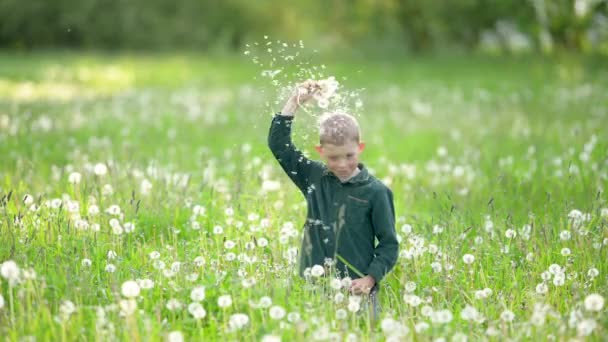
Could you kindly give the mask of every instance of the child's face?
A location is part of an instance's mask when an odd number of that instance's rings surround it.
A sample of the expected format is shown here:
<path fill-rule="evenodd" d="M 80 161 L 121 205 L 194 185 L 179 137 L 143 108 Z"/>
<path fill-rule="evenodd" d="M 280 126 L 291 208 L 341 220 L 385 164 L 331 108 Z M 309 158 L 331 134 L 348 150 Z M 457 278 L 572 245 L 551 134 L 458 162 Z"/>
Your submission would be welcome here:
<path fill-rule="evenodd" d="M 319 152 L 321 157 L 325 162 L 329 170 L 335 174 L 339 179 L 346 179 L 351 176 L 357 167 L 359 162 L 359 155 L 363 150 L 365 145 L 362 143 L 357 143 L 353 141 L 349 141 L 342 145 L 324 144 L 316 147 L 317 151 Z"/>

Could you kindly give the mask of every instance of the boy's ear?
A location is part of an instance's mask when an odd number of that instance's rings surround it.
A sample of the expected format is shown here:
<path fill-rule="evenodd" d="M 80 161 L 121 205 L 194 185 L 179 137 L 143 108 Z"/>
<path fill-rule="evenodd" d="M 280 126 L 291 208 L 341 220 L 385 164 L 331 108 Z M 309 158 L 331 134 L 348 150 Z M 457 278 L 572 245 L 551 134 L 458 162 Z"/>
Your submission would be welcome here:
<path fill-rule="evenodd" d="M 362 152 L 363 151 L 365 147 L 365 143 L 364 142 L 360 142 L 362 143 L 359 143 L 359 152 Z"/>
<path fill-rule="evenodd" d="M 319 154 L 322 154 L 323 152 L 323 150 L 321 145 L 317 145 L 316 144 L 315 149 Z"/>

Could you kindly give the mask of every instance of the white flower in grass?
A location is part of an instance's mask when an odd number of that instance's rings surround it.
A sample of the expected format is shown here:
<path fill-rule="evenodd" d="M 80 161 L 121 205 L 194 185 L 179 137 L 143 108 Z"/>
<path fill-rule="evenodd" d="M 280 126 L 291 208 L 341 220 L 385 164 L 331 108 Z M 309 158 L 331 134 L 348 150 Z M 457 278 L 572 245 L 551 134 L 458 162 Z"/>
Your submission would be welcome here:
<path fill-rule="evenodd" d="M 221 295 L 223 296 L 219 296 L 217 300 L 218 306 L 221 308 L 226 308 L 232 305 L 232 300 L 230 295 Z"/>
<path fill-rule="evenodd" d="M 119 301 L 120 313 L 120 314 L 124 316 L 129 316 L 136 312 L 137 306 L 137 302 L 133 299 L 124 299 Z"/>
<path fill-rule="evenodd" d="M 198 320 L 204 318 L 206 315 L 206 311 L 199 302 L 195 302 L 188 305 L 188 312 L 196 319 Z"/>
<path fill-rule="evenodd" d="M 128 233 L 132 233 L 135 229 L 135 227 L 134 223 L 130 222 L 126 222 L 125 224 L 124 222 L 124 227 L 123 227 L 125 232 Z"/>
<path fill-rule="evenodd" d="M 299 322 L 301 319 L 301 315 L 298 313 L 300 312 L 291 312 L 287 314 L 287 318 L 288 322 L 293 323 Z"/>
<path fill-rule="evenodd" d="M 346 319 L 348 315 L 347 311 L 341 308 L 339 309 L 337 309 L 335 315 L 336 319 L 341 320 L 342 320 Z"/>
<path fill-rule="evenodd" d="M 191 291 L 190 298 L 195 302 L 199 302 L 205 299 L 205 287 L 201 286 L 200 286 L 193 288 Z"/>
<path fill-rule="evenodd" d="M 414 329 L 416 332 L 417 333 L 422 333 L 430 328 L 430 326 L 427 322 L 421 321 L 423 322 L 416 323 L 414 327 Z"/>
<path fill-rule="evenodd" d="M 345 295 L 343 293 L 339 292 L 335 294 L 334 299 L 334 303 L 338 304 L 343 302 L 345 298 Z"/>
<path fill-rule="evenodd" d="M 25 194 L 23 198 L 23 203 L 27 206 L 28 206 L 34 203 L 34 197 L 29 194 Z"/>
<path fill-rule="evenodd" d="M 604 305 L 604 297 L 599 294 L 590 294 L 585 298 L 584 302 L 584 306 L 587 311 L 593 311 L 597 312 L 601 311 Z"/>
<path fill-rule="evenodd" d="M 270 308 L 269 313 L 270 318 L 274 319 L 275 320 L 281 320 L 286 314 L 286 313 L 285 309 L 280 306 L 275 305 Z"/>
<path fill-rule="evenodd" d="M 230 240 L 226 240 L 224 243 L 224 248 L 229 249 L 235 248 L 236 244 L 234 241 Z"/>
<path fill-rule="evenodd" d="M 565 282 L 565 274 L 563 273 L 557 273 L 553 279 L 553 284 L 556 286 L 563 286 Z"/>
<path fill-rule="evenodd" d="M 106 175 L 108 170 L 106 165 L 103 163 L 97 163 L 94 167 L 94 173 L 98 176 L 102 176 Z"/>
<path fill-rule="evenodd" d="M 424 305 L 421 309 L 421 315 L 426 317 L 430 317 L 433 313 L 434 311 L 432 307 L 427 305 Z"/>
<path fill-rule="evenodd" d="M 536 288 L 536 292 L 539 294 L 546 294 L 548 290 L 548 287 L 544 282 L 542 283 L 537 284 Z"/>
<path fill-rule="evenodd" d="M 222 234 L 223 234 L 224 230 L 222 226 L 216 225 L 213 229 L 213 233 L 217 235 Z"/>
<path fill-rule="evenodd" d="M 281 338 L 280 336 L 272 335 L 264 335 L 262 338 L 261 342 L 281 342 Z"/>
<path fill-rule="evenodd" d="M 184 338 L 183 334 L 179 331 L 171 331 L 173 332 L 169 332 L 167 336 L 167 341 L 170 342 L 183 342 L 184 340 Z"/>
<path fill-rule="evenodd" d="M 441 263 L 434 261 L 436 262 L 431 263 L 431 267 L 435 273 L 437 273 L 441 272 L 443 268 L 441 264 Z"/>
<path fill-rule="evenodd" d="M 556 264 L 551 264 L 549 267 L 549 272 L 554 275 L 558 273 L 563 273 L 563 270 L 560 265 Z"/>
<path fill-rule="evenodd" d="M 350 301 L 347 307 L 349 311 L 354 312 L 355 312 L 359 311 L 360 307 L 360 303 L 355 301 Z"/>
<path fill-rule="evenodd" d="M 314 265 L 311 269 L 311 275 L 315 277 L 322 277 L 325 271 L 323 266 L 319 265 Z"/>
<path fill-rule="evenodd" d="M 137 297 L 140 293 L 140 288 L 139 284 L 135 281 L 131 280 L 124 282 L 121 287 L 121 292 L 124 297 L 129 298 L 133 298 Z"/>
<path fill-rule="evenodd" d="M 160 257 L 160 253 L 157 251 L 153 251 L 149 253 L 149 258 L 153 260 L 155 260 L 159 258 Z"/>
<path fill-rule="evenodd" d="M 258 239 L 257 242 L 258 247 L 263 248 L 267 246 L 268 246 L 268 240 L 265 238 L 262 237 Z"/>
<path fill-rule="evenodd" d="M 71 315 L 76 311 L 76 307 L 73 302 L 69 300 L 66 300 L 62 302 L 59 308 L 60 313 L 65 317 L 69 317 Z"/>
<path fill-rule="evenodd" d="M 148 195 L 151 191 L 153 187 L 153 185 L 149 180 L 144 178 L 141 182 L 140 185 L 140 191 L 142 195 Z"/>
<path fill-rule="evenodd" d="M 397 320 L 396 322 L 393 318 L 387 317 L 389 318 L 384 318 L 381 322 L 381 329 L 382 331 L 385 335 L 389 335 L 396 330 L 398 324 Z"/>
<path fill-rule="evenodd" d="M 73 172 L 69 174 L 68 178 L 68 182 L 72 184 L 79 184 L 81 181 L 82 177 L 80 173 L 76 172 Z"/>
<path fill-rule="evenodd" d="M 1 264 L 0 269 L 0 274 L 4 278 L 10 281 L 17 281 L 19 278 L 20 274 L 20 270 L 18 266 L 14 261 L 10 260 L 8 260 Z"/>
<path fill-rule="evenodd" d="M 111 264 L 107 264 L 105 268 L 105 271 L 109 273 L 114 273 L 116 271 L 116 267 L 115 265 L 110 263 Z"/>
<path fill-rule="evenodd" d="M 596 268 L 590 268 L 587 273 L 588 277 L 592 278 L 592 279 L 598 276 L 599 274 L 599 270 Z"/>
<path fill-rule="evenodd" d="M 183 307 L 182 303 L 178 300 L 174 298 L 172 298 L 168 300 L 165 306 L 169 311 L 174 311 L 181 310 L 182 306 Z"/>
<path fill-rule="evenodd" d="M 94 263 L 90 260 L 92 259 L 85 258 L 79 263 L 83 266 L 81 267 L 91 267 L 91 263 L 92 264 Z"/>
<path fill-rule="evenodd" d="M 50 203 L 50 207 L 54 209 L 58 209 L 62 204 L 63 203 L 61 199 L 57 198 L 53 199 L 52 199 Z"/>
<path fill-rule="evenodd" d="M 585 319 L 578 323 L 577 328 L 577 334 L 582 337 L 589 336 L 596 329 L 597 325 L 596 321 L 592 319 Z"/>
<path fill-rule="evenodd" d="M 258 307 L 263 308 L 267 308 L 271 307 L 272 303 L 272 299 L 270 297 L 266 296 L 262 297 L 261 297 L 258 304 Z"/>
<path fill-rule="evenodd" d="M 111 205 L 104 211 L 107 213 L 115 216 L 120 215 L 121 211 L 120 207 L 117 205 Z"/>
<path fill-rule="evenodd" d="M 517 234 L 515 230 L 511 229 L 509 229 L 505 231 L 505 237 L 509 239 L 515 238 Z"/>
<path fill-rule="evenodd" d="M 111 250 L 110 249 L 107 253 L 107 258 L 111 260 L 116 258 L 117 257 L 117 253 L 115 251 Z"/>
<path fill-rule="evenodd" d="M 342 283 L 340 279 L 334 278 L 333 278 L 330 283 L 331 288 L 333 288 L 335 290 L 340 290 L 342 287 Z"/>
<path fill-rule="evenodd" d="M 560 234 L 560 239 L 564 241 L 570 240 L 571 239 L 571 235 L 570 231 L 566 230 L 563 230 Z"/>
<path fill-rule="evenodd" d="M 452 312 L 446 309 L 442 309 L 444 310 L 435 311 L 431 314 L 430 318 L 433 323 L 446 324 L 452 321 L 453 317 Z"/>
<path fill-rule="evenodd" d="M 410 293 L 414 292 L 417 286 L 415 285 L 417 284 L 411 281 L 408 281 L 405 285 L 405 291 L 409 293 Z"/>
<path fill-rule="evenodd" d="M 404 301 L 409 305 L 415 307 L 419 306 L 422 302 L 421 298 L 416 295 L 413 295 L 408 294 L 404 295 Z"/>
<path fill-rule="evenodd" d="M 508 322 L 512 322 L 515 317 L 515 315 L 512 311 L 508 310 L 504 310 L 500 315 L 500 319 L 503 321 Z"/>
<path fill-rule="evenodd" d="M 152 289 L 154 286 L 154 281 L 146 278 L 147 279 L 138 279 L 136 280 L 141 289 L 145 290 Z"/>
<path fill-rule="evenodd" d="M 571 255 L 571 250 L 568 248 L 562 248 L 561 251 L 562 256 L 567 256 Z"/>
<path fill-rule="evenodd" d="M 235 330 L 239 330 L 246 326 L 249 322 L 249 318 L 246 314 L 238 313 L 232 315 L 229 320 L 229 324 L 230 330 L 234 331 Z"/>
<path fill-rule="evenodd" d="M 345 277 L 341 280 L 342 284 L 342 288 L 346 288 L 346 289 L 350 288 L 350 287 L 352 283 L 352 278 L 349 277 Z"/>
<path fill-rule="evenodd" d="M 4 297 L 3 298 L 2 294 L 0 294 L 0 309 L 2 309 L 3 308 L 5 304 Z"/>
<path fill-rule="evenodd" d="M 197 256 L 193 261 L 194 265 L 198 267 L 201 267 L 205 265 L 205 258 L 202 256 Z"/>
<path fill-rule="evenodd" d="M 475 307 L 468 305 L 466 305 L 464 309 L 461 311 L 460 315 L 463 320 L 468 321 L 477 321 L 479 320 L 481 316 L 479 312 Z"/>
<path fill-rule="evenodd" d="M 604 218 L 608 218 L 608 208 L 602 208 L 600 214 L 601 217 Z"/>
<path fill-rule="evenodd" d="M 104 184 L 102 188 L 102 195 L 107 197 L 108 196 L 112 195 L 114 192 L 114 190 L 111 184 Z"/>
<path fill-rule="evenodd" d="M 474 262 L 475 258 L 472 254 L 465 254 L 463 257 L 463 262 L 466 264 L 470 264 Z"/>

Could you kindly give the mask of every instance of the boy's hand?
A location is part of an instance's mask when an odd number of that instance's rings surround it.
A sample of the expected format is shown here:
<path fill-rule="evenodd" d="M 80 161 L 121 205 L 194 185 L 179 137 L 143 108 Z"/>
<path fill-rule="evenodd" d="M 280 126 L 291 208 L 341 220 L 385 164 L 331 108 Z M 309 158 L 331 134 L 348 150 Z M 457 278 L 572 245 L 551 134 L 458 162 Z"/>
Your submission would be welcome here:
<path fill-rule="evenodd" d="M 298 107 L 303 105 L 313 98 L 316 93 L 320 91 L 321 87 L 319 85 L 317 81 L 311 80 L 306 81 L 296 85 L 294 92 L 287 101 L 281 113 L 282 115 L 293 116 Z"/>
<path fill-rule="evenodd" d="M 375 279 L 372 276 L 368 275 L 367 276 L 357 279 L 353 280 L 351 284 L 350 291 L 352 293 L 356 295 L 363 294 L 369 294 L 371 290 L 374 286 L 376 283 Z"/>

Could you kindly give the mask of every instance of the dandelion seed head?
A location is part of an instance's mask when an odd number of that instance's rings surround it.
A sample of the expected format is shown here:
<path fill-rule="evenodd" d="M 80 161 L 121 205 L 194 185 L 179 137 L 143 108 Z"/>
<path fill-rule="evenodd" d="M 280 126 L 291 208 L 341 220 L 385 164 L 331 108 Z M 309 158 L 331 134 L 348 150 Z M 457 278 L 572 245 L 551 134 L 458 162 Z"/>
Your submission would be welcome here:
<path fill-rule="evenodd" d="M 474 262 L 475 258 L 472 254 L 465 254 L 463 257 L 463 262 L 466 264 L 472 264 Z"/>
<path fill-rule="evenodd" d="M 281 320 L 284 316 L 285 318 L 286 313 L 285 309 L 280 306 L 277 305 L 273 305 L 269 310 L 269 314 L 270 318 L 276 320 Z"/>
<path fill-rule="evenodd" d="M 199 302 L 205 299 L 205 287 L 201 286 L 197 286 L 192 289 L 190 295 L 190 299 L 195 302 Z"/>
<path fill-rule="evenodd" d="M 597 312 L 601 311 L 604 305 L 604 297 L 599 294 L 595 293 L 587 296 L 584 301 L 584 306 L 587 311 Z"/>
<path fill-rule="evenodd" d="M 218 306 L 221 308 L 226 308 L 232 305 L 232 299 L 230 295 L 221 295 L 223 296 L 219 296 L 217 300 Z"/>
<path fill-rule="evenodd" d="M 168 333 L 167 337 L 167 341 L 170 342 L 182 342 L 184 341 L 184 337 L 181 331 L 172 331 Z"/>

